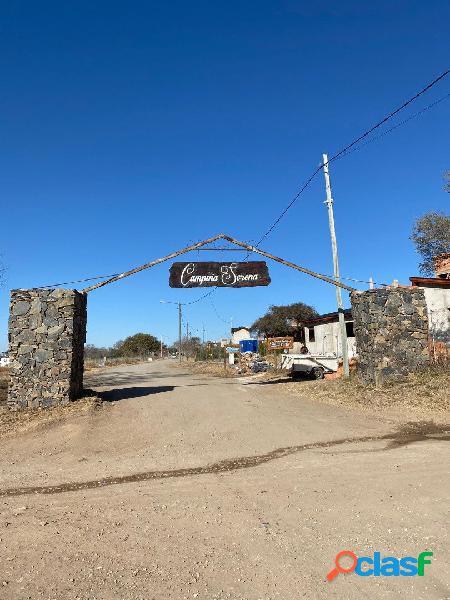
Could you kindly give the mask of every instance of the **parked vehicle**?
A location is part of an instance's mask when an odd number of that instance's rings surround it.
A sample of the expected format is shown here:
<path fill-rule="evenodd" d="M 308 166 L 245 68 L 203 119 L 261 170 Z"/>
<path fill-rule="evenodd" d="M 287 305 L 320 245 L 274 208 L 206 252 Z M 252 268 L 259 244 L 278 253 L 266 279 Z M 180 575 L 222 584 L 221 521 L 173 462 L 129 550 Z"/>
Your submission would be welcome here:
<path fill-rule="evenodd" d="M 335 355 L 311 354 L 282 354 L 281 368 L 288 370 L 293 378 L 303 375 L 307 375 L 316 379 L 323 379 L 326 373 L 333 373 L 337 371 L 338 365 L 338 357 Z"/>

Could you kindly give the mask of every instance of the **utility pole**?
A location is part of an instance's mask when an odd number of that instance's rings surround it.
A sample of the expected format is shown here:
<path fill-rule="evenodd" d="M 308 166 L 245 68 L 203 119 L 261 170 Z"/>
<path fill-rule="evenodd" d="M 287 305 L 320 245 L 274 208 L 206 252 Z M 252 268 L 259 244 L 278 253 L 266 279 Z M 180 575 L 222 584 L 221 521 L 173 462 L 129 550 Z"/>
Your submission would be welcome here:
<path fill-rule="evenodd" d="M 161 334 L 160 345 L 160 357 L 162 360 L 163 356 L 163 337 Z"/>
<path fill-rule="evenodd" d="M 203 322 L 202 327 L 202 345 L 206 344 L 205 343 L 205 327 Z"/>
<path fill-rule="evenodd" d="M 188 360 L 190 356 L 189 334 L 189 324 L 187 321 L 186 326 L 186 332 L 185 349 L 186 359 Z"/>
<path fill-rule="evenodd" d="M 182 307 L 181 309 L 182 304 L 178 301 L 178 326 L 179 350 L 178 348 L 179 354 L 179 362 L 181 365 L 182 359 L 182 353 L 181 355 L 182 347 Z"/>
<path fill-rule="evenodd" d="M 179 362 L 181 365 L 182 359 L 182 308 L 182 303 L 178 302 L 168 301 L 164 300 L 160 300 L 160 303 L 167 304 L 176 304 L 178 307 L 178 346 Z M 163 344 L 161 335 L 161 356 L 162 354 L 162 348 Z"/>
<path fill-rule="evenodd" d="M 323 154 L 323 166 L 326 188 L 326 194 L 327 198 L 325 202 L 327 206 L 333 258 L 334 276 L 335 282 L 340 282 L 340 277 L 337 245 L 334 220 L 333 203 L 328 166 L 328 158 L 327 154 Z M 343 370 L 345 378 L 349 377 L 349 365 L 347 339 L 344 311 L 342 300 L 341 288 L 335 285 L 339 322 L 343 361 Z"/>

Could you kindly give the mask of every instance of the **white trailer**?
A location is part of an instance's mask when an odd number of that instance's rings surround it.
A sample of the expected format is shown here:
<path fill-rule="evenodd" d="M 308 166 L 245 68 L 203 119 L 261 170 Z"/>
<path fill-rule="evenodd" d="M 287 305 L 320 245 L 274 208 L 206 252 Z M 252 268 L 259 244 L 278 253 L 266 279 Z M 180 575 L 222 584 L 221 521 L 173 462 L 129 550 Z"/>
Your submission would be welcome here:
<path fill-rule="evenodd" d="M 292 377 L 296 377 L 302 375 L 306 375 L 314 377 L 316 379 L 322 379 L 326 373 L 333 373 L 337 371 L 339 361 L 337 355 L 311 354 L 283 354 L 281 361 L 281 368 L 289 371 Z"/>

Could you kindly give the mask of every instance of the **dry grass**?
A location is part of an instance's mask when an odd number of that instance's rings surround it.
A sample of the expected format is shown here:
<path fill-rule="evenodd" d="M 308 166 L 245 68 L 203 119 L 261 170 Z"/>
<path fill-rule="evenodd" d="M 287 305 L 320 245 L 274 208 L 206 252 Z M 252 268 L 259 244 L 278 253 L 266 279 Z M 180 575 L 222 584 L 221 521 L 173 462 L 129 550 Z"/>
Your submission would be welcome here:
<path fill-rule="evenodd" d="M 450 370 L 440 367 L 432 367 L 426 370 L 410 375 L 401 381 L 388 383 L 380 387 L 372 385 L 362 385 L 355 376 L 347 380 L 341 379 L 313 381 L 303 380 L 297 380 L 293 381 L 286 377 L 278 378 L 277 390 L 330 404 L 370 411 L 384 412 L 394 416 L 407 414 L 411 411 L 418 415 L 426 417 L 431 415 L 444 418 L 450 407 Z"/>
<path fill-rule="evenodd" d="M 87 396 L 67 405 L 57 406 L 50 409 L 26 409 L 14 411 L 5 408 L 0 410 L 0 437 L 36 430 L 63 420 L 69 417 L 88 413 L 101 407 L 101 400 L 95 396 Z"/>
<path fill-rule="evenodd" d="M 195 373 L 209 375 L 219 377 L 239 377 L 237 370 L 229 367 L 228 366 L 225 370 L 223 361 L 219 361 L 215 362 L 211 361 L 187 361 L 182 363 L 182 366 L 187 368 Z M 179 365 L 178 361 L 173 365 L 177 366 Z"/>
<path fill-rule="evenodd" d="M 94 369 L 101 368 L 115 367 L 121 365 L 136 364 L 148 361 L 145 359 L 133 357 L 122 357 L 118 358 L 108 358 L 105 367 L 101 359 L 85 359 L 84 364 L 84 370 L 89 371 Z"/>
<path fill-rule="evenodd" d="M 101 400 L 93 394 L 80 399 L 67 405 L 54 407 L 51 409 L 25 409 L 16 411 L 12 411 L 6 408 L 7 393 L 9 378 L 9 367 L 0 367 L 0 437 L 5 437 L 9 435 L 30 431 L 62 420 L 70 416 L 84 414 L 101 406 Z"/>
<path fill-rule="evenodd" d="M 0 367 L 0 405 L 5 404 L 7 399 L 8 388 L 9 378 L 9 367 Z"/>

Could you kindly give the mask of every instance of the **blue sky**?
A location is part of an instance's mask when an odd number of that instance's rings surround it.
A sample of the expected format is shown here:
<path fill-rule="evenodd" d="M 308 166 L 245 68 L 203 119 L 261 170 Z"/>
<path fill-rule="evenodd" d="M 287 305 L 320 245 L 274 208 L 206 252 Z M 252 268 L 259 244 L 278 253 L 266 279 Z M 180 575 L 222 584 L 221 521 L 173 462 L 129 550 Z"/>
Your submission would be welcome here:
<path fill-rule="evenodd" d="M 18 2 L 3 3 L 0 12 L 0 58 L 2 78 L 0 109 L 2 228 L 0 251 L 7 269 L 0 299 L 0 349 L 6 348 L 9 289 L 44 285 L 125 270 L 222 231 L 242 240 L 257 240 L 321 161 L 322 152 L 334 153 L 448 67 L 450 4 L 442 1 L 308 2 L 284 1 L 274 2 Z M 443 191 L 443 173 L 450 168 L 449 143 L 450 101 L 444 101 L 418 118 L 330 166 L 342 274 L 358 278 L 387 282 L 417 274 L 418 259 L 408 238 L 414 219 L 430 209 L 448 212 L 449 195 Z M 159 303 L 160 299 L 189 302 L 201 296 L 201 290 L 175 290 L 168 288 L 168 263 L 89 294 L 88 342 L 106 346 L 139 330 L 172 340 L 177 336 L 176 306 Z M 248 324 L 265 312 L 269 305 L 304 301 L 323 313 L 336 309 L 333 287 L 271 263 L 272 284 L 266 288 L 217 290 L 210 299 L 186 307 L 185 316 L 193 331 L 206 327 L 208 339 L 225 335 L 231 316 L 235 324 Z M 331 273 L 332 267 L 323 178 L 320 174 L 261 247 L 321 273 Z M 450 76 L 395 120 L 394 124 L 450 91 Z M 241 253 L 203 253 L 191 255 L 192 260 L 238 260 Z"/>

